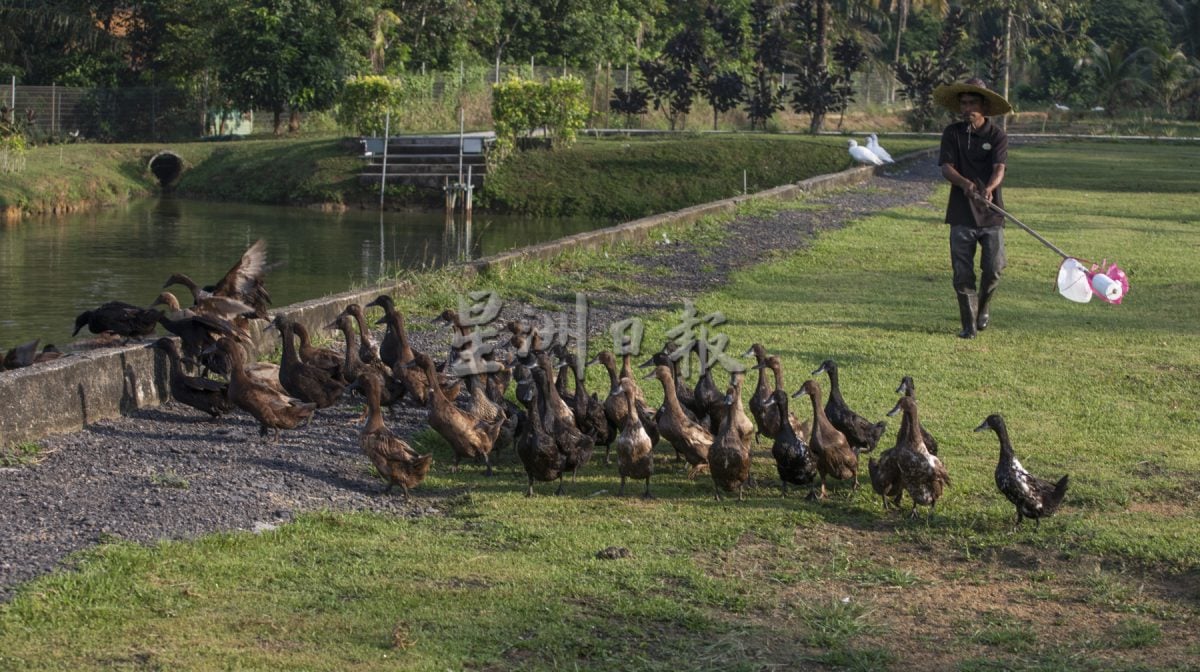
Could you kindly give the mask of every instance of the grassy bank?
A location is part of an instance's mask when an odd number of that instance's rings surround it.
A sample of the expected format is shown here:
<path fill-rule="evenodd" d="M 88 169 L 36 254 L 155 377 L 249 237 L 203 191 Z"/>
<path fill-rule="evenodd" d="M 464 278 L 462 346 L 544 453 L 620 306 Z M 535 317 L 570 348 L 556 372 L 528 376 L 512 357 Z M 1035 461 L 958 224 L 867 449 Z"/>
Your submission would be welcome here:
<path fill-rule="evenodd" d="M 516 154 L 493 176 L 479 199 L 480 208 L 537 215 L 571 215 L 632 218 L 741 194 L 745 169 L 750 192 L 842 169 L 850 164 L 843 139 L 748 135 L 688 136 L 669 139 L 585 140 L 565 151 L 531 151 Z M 86 143 L 33 148 L 26 156 L 25 168 L 0 180 L 0 209 L 36 214 L 110 205 L 157 193 L 159 186 L 147 167 L 151 156 L 167 148 L 182 157 L 187 168 L 175 187 L 177 195 L 190 198 L 268 204 L 377 207 L 377 187 L 360 185 L 357 176 L 362 161 L 338 137 L 263 139 L 213 143 L 106 145 Z M 441 190 L 389 189 L 388 207 L 441 207 Z M 928 145 L 927 139 L 889 142 L 895 152 Z"/>
<path fill-rule="evenodd" d="M 1096 670 L 1194 669 L 1200 649 L 1200 523 L 1195 516 L 1200 470 L 1195 393 L 1200 364 L 1199 271 L 1183 251 L 1200 247 L 1195 204 L 1200 167 L 1193 147 L 1077 143 L 1014 150 L 1006 199 L 1013 212 L 1071 253 L 1115 257 L 1130 273 L 1133 289 L 1122 306 L 1070 304 L 1052 291 L 1056 257 L 1031 238 L 1010 228 L 1009 265 L 988 333 L 970 343 L 958 340 L 941 216 L 945 187 L 926 205 L 888 211 L 820 237 L 812 247 L 737 274 L 730 285 L 694 299 L 701 312 L 723 311 L 732 351 L 757 341 L 781 356 L 792 388 L 827 355 L 839 360 L 849 404 L 875 419 L 893 405 L 900 375 L 915 376 L 924 424 L 938 437 L 953 483 L 931 521 L 884 515 L 866 483 L 856 494 L 839 484 L 823 504 L 779 497 L 765 445 L 756 450 L 755 486 L 744 503 L 712 501 L 709 480 L 688 481 L 662 445 L 653 484 L 658 499 L 616 498 L 614 469 L 592 463 L 565 497 L 523 497 L 524 478 L 506 465 L 490 480 L 471 467 L 451 474 L 449 449 L 430 431 L 413 437 L 420 449 L 435 451 L 436 466 L 417 496 L 435 498 L 442 515 L 407 521 L 372 515 L 310 515 L 268 534 L 232 533 L 147 547 L 113 542 L 81 556 L 78 568 L 34 582 L 0 612 L 0 667 L 27 669 L 167 668 L 408 669 L 841 669 Z M 576 290 L 654 291 L 629 285 L 622 248 L 524 265 L 466 282 L 451 271 L 422 276 L 420 296 L 403 299 L 404 309 L 428 315 L 468 288 L 496 288 L 507 298 L 563 299 Z M 994 489 L 996 438 L 969 431 L 992 411 L 1005 414 L 1021 462 L 1041 476 L 1072 475 L 1067 504 L 1057 517 L 1010 534 L 1013 509 Z M 679 314 L 650 314 L 645 343 L 658 343 Z M 722 238 L 720 223 L 710 222 L 682 235 L 704 244 Z M 631 550 L 629 559 L 600 560 L 596 552 L 613 544 Z M 591 371 L 590 389 L 603 389 L 599 371 Z"/>

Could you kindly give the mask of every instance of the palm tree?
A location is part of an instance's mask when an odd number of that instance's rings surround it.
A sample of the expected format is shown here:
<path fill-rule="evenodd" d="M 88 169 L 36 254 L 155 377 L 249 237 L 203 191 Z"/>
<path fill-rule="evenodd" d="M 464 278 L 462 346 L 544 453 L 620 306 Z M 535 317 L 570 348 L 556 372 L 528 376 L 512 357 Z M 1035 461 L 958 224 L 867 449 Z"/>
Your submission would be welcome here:
<path fill-rule="evenodd" d="M 1137 100 L 1149 90 L 1148 75 L 1145 63 L 1147 55 L 1152 54 L 1150 50 L 1143 48 L 1128 54 L 1124 45 L 1118 42 L 1111 45 L 1106 49 L 1092 41 L 1090 63 L 1099 102 L 1104 106 L 1106 114 L 1110 117 L 1128 101 Z"/>

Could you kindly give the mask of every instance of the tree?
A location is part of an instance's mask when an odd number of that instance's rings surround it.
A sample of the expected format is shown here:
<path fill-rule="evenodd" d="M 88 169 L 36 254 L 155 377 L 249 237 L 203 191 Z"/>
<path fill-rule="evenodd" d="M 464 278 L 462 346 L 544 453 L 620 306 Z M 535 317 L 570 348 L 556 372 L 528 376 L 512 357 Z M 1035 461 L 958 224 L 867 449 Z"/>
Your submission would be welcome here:
<path fill-rule="evenodd" d="M 1144 49 L 1135 50 L 1131 53 L 1119 42 L 1105 48 L 1092 41 L 1092 52 L 1090 62 L 1097 100 L 1105 109 L 1106 114 L 1111 117 L 1120 109 L 1141 99 L 1148 91 L 1148 86 L 1145 58 L 1149 52 Z"/>
<path fill-rule="evenodd" d="M 963 12 L 957 8 L 950 11 L 943 21 L 943 27 L 939 40 L 938 52 L 916 54 L 904 57 L 896 67 L 896 76 L 901 86 L 900 95 L 910 101 L 912 106 L 908 119 L 910 129 L 918 131 L 932 130 L 942 114 L 931 96 L 938 85 L 957 81 L 966 75 L 966 66 L 959 56 L 966 34 L 965 30 L 966 20 Z"/>
<path fill-rule="evenodd" d="M 783 108 L 781 101 L 783 93 L 782 87 L 777 86 L 773 78 L 773 73 L 782 70 L 784 63 L 784 37 L 778 21 L 772 15 L 772 8 L 768 0 L 753 0 L 750 9 L 750 30 L 752 49 L 752 71 L 746 109 L 752 128 L 765 128 L 766 121 Z"/>
<path fill-rule="evenodd" d="M 215 43 L 221 46 L 217 56 L 222 89 L 234 105 L 248 110 L 260 105 L 273 112 L 273 129 L 278 136 L 282 130 L 282 113 L 289 108 L 294 114 L 301 110 L 317 108 L 331 104 L 347 75 L 354 70 L 355 53 L 346 48 L 348 35 L 341 33 L 344 28 L 333 4 L 314 0 L 243 0 L 227 4 L 228 18 L 216 31 Z"/>

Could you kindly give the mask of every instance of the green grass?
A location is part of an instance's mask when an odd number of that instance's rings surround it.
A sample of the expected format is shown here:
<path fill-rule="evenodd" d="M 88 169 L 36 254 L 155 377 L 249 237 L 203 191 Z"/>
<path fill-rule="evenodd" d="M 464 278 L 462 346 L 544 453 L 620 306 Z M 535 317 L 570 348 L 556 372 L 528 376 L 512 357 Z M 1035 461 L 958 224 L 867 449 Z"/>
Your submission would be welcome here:
<path fill-rule="evenodd" d="M 845 138 L 792 135 L 731 134 L 686 136 L 682 138 L 624 138 L 584 139 L 565 151 L 523 151 L 490 175 L 483 198 L 490 207 L 516 212 L 549 216 L 576 214 L 627 220 L 743 194 L 743 182 L 751 193 L 851 167 Z M 929 139 L 889 141 L 894 155 L 931 145 Z"/>
<path fill-rule="evenodd" d="M 1009 264 L 988 332 L 971 342 L 958 341 L 942 214 L 944 187 L 927 204 L 888 211 L 820 236 L 811 247 L 739 273 L 721 290 L 694 298 L 700 312 L 723 311 L 732 352 L 758 340 L 781 356 L 793 389 L 827 356 L 838 358 L 847 402 L 873 419 L 893 406 L 900 376 L 914 375 L 924 424 L 938 437 L 953 482 L 931 521 L 885 516 L 866 484 L 854 494 L 836 483 L 826 503 L 780 498 L 765 444 L 758 449 L 747 502 L 714 502 L 709 480 L 689 481 L 661 446 L 652 485 L 657 500 L 617 499 L 614 470 L 593 462 L 559 499 L 545 483 L 527 500 L 519 466 L 504 460 L 492 480 L 470 467 L 451 475 L 449 449 L 429 431 L 413 441 L 436 454 L 434 470 L 416 491 L 441 513 L 414 520 L 367 514 L 309 514 L 272 532 L 215 534 L 190 542 L 108 543 L 80 556 L 76 568 L 33 581 L 0 610 L 0 668 L 329 669 L 756 669 L 817 664 L 843 669 L 1194 669 L 1197 636 L 1196 578 L 1200 570 L 1200 524 L 1195 515 L 1200 474 L 1195 396 L 1200 368 L 1199 270 L 1191 262 L 1200 240 L 1196 202 L 1200 152 L 1176 145 L 1080 144 L 1022 147 L 1012 153 L 1006 201 L 1012 212 L 1069 252 L 1092 258 L 1115 258 L 1130 274 L 1132 289 L 1122 306 L 1069 304 L 1052 290 L 1057 257 L 1014 227 L 1008 231 Z M 602 284 L 617 293 L 635 291 L 620 247 L 464 280 L 443 276 L 429 284 L 437 298 L 405 298 L 401 309 L 428 312 L 459 291 L 483 287 L 545 301 Z M 1005 414 L 1018 457 L 1036 475 L 1072 474 L 1066 504 L 1056 516 L 1011 534 L 1012 506 L 995 491 L 996 438 L 970 432 L 991 411 Z M 644 314 L 647 344 L 658 343 L 680 315 Z M 630 549 L 629 558 L 601 561 L 595 553 L 611 545 Z M 592 370 L 589 387 L 601 390 L 600 373 Z M 701 229 L 698 240 L 721 240 Z"/>
<path fill-rule="evenodd" d="M 47 458 L 49 454 L 41 445 L 34 442 L 23 442 L 6 446 L 0 444 L 0 467 L 23 467 L 39 464 Z"/>

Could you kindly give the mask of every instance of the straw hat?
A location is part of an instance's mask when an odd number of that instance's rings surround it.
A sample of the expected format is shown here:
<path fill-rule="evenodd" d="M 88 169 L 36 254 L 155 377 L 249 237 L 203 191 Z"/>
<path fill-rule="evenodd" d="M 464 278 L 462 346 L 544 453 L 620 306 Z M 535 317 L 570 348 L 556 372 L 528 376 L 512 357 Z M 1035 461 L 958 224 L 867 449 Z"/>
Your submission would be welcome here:
<path fill-rule="evenodd" d="M 955 114 L 960 113 L 959 95 L 963 93 L 972 93 L 982 96 L 986 102 L 986 116 L 1001 116 L 1011 113 L 1013 109 L 1010 103 L 1001 95 L 989 89 L 981 78 L 973 78 L 963 83 L 945 84 L 936 88 L 932 94 L 934 101 Z"/>

